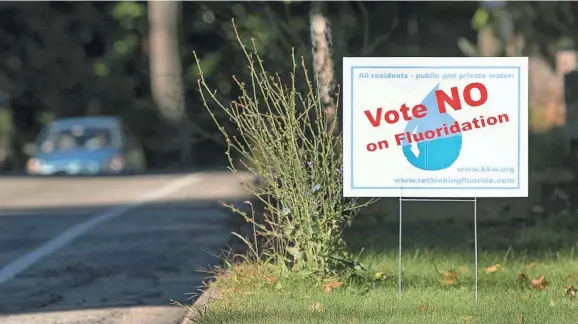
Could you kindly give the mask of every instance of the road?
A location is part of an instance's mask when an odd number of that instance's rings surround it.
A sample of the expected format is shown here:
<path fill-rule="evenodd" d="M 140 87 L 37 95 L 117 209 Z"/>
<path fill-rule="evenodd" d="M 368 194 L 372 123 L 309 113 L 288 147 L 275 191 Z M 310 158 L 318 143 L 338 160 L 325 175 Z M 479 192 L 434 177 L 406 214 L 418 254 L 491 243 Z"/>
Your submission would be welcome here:
<path fill-rule="evenodd" d="M 240 182 L 227 171 L 188 174 L 155 175 L 91 178 L 46 178 L 14 177 L 0 178 L 0 323 L 7 324 L 134 324 L 168 324 L 177 322 L 183 317 L 184 309 L 171 305 L 171 300 L 186 302 L 208 274 L 197 271 L 219 262 L 216 256 L 229 239 L 232 228 L 229 215 L 214 205 L 218 200 L 242 201 L 248 197 Z"/>

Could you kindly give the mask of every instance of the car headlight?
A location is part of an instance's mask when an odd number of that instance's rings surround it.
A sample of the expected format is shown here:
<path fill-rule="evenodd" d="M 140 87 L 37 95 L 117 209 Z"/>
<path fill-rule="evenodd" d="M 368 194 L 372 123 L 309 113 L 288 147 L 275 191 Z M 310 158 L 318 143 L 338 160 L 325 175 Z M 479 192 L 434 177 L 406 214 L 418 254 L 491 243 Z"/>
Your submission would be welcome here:
<path fill-rule="evenodd" d="M 27 172 L 30 173 L 37 173 L 39 170 L 42 164 L 41 160 L 34 158 L 32 158 L 28 160 L 26 167 Z"/>
<path fill-rule="evenodd" d="M 110 170 L 115 171 L 121 171 L 125 166 L 125 161 L 123 157 L 119 156 L 115 156 L 109 161 L 108 166 Z"/>

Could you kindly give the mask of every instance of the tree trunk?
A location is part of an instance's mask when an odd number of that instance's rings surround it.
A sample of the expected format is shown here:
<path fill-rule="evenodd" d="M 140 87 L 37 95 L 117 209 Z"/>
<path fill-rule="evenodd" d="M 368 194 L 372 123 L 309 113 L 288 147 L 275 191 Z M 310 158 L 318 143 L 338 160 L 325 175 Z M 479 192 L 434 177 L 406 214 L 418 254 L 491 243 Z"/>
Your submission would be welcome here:
<path fill-rule="evenodd" d="M 336 104 L 333 97 L 335 86 L 335 79 L 334 66 L 332 58 L 332 39 L 330 26 L 328 21 L 321 11 L 321 2 L 313 2 L 310 14 L 310 23 L 312 50 L 314 70 L 316 75 L 321 103 L 323 104 L 326 118 L 328 131 L 332 133 L 336 132 Z"/>
<path fill-rule="evenodd" d="M 184 87 L 182 79 L 182 69 L 179 51 L 179 29 L 181 1 L 148 1 L 149 45 L 151 85 L 151 92 L 161 115 L 171 126 L 178 130 L 181 143 L 181 165 L 186 166 L 190 165 L 192 157 L 191 136 L 191 128 L 185 113 L 185 104 Z"/>
<path fill-rule="evenodd" d="M 12 111 L 10 95 L 0 90 L 0 171 L 11 169 L 16 167 L 17 155 L 15 150 L 14 139 L 15 132 L 14 121 Z"/>

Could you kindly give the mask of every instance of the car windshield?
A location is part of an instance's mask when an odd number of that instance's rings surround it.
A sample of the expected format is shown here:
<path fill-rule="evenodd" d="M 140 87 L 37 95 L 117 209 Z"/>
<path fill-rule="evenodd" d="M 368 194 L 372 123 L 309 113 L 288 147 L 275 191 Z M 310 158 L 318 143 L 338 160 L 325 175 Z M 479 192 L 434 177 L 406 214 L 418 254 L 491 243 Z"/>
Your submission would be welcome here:
<path fill-rule="evenodd" d="M 57 151 L 82 149 L 87 150 L 95 150 L 113 145 L 111 130 L 106 128 L 90 127 L 78 126 L 74 126 L 69 129 L 62 129 L 50 131 L 40 138 L 40 150 L 44 153 L 48 153 Z"/>

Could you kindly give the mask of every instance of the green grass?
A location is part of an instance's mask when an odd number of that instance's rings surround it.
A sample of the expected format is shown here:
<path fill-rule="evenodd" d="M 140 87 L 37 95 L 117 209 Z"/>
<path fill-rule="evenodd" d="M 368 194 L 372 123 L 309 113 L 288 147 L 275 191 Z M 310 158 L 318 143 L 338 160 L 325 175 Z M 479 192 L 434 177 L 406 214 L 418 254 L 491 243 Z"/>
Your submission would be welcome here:
<path fill-rule="evenodd" d="M 564 288 L 569 285 L 578 286 L 578 261 L 569 255 L 559 254 L 542 257 L 540 261 L 521 256 L 508 257 L 485 255 L 480 259 L 479 288 L 479 305 L 475 308 L 473 288 L 474 283 L 472 259 L 459 255 L 422 254 L 405 255 L 403 260 L 405 285 L 401 300 L 397 295 L 397 263 L 394 255 L 365 258 L 365 262 L 371 264 L 368 274 L 372 275 L 377 271 L 386 273 L 386 278 L 362 283 L 349 283 L 330 292 L 325 292 L 322 285 L 293 278 L 278 279 L 266 269 L 244 265 L 234 270 L 231 277 L 216 282 L 226 297 L 214 301 L 208 314 L 200 319 L 199 323 L 213 324 L 220 323 L 288 323 L 485 323 L 520 323 L 520 318 L 524 316 L 524 323 L 575 323 L 578 310 L 578 300 L 564 296 Z M 530 288 L 530 282 L 517 280 L 518 272 L 525 272 L 531 279 L 544 275 L 549 283 L 544 290 Z M 442 277 L 436 270 L 436 266 L 439 271 L 461 268 L 468 271 L 459 275 L 456 283 L 452 285 L 439 281 Z M 482 270 L 498 261 L 503 271 L 486 273 Z M 531 269 L 527 266 L 532 262 L 536 263 Z"/>
<path fill-rule="evenodd" d="M 402 297 L 398 299 L 397 264 L 397 216 L 392 201 L 385 201 L 368 215 L 361 216 L 345 235 L 353 251 L 365 250 L 361 262 L 369 268 L 361 274 L 366 280 L 355 280 L 329 292 L 324 291 L 323 284 L 292 277 L 284 277 L 268 267 L 247 264 L 234 266 L 227 276 L 218 278 L 214 285 L 222 291 L 224 297 L 214 301 L 208 313 L 197 321 L 204 324 L 241 323 L 381 323 L 481 323 L 486 324 L 527 323 L 578 323 L 578 299 L 563 295 L 566 286 L 578 287 L 578 261 L 573 250 L 578 254 L 577 217 L 563 214 L 545 219 L 540 216 L 527 216 L 521 223 L 515 205 L 505 208 L 481 202 L 479 224 L 480 249 L 479 266 L 479 305 L 474 305 L 474 280 L 472 232 L 473 224 L 466 205 L 418 204 L 408 206 L 404 222 L 404 248 L 403 259 L 404 291 Z M 531 287 L 530 281 L 518 280 L 519 273 L 524 273 L 532 280 L 544 275 L 548 283 L 544 290 Z M 440 272 L 453 270 L 461 271 L 455 283 L 449 284 Z M 501 271 L 485 273 L 483 269 L 499 263 Z M 382 277 L 376 279 L 375 273 L 384 273 Z"/>

